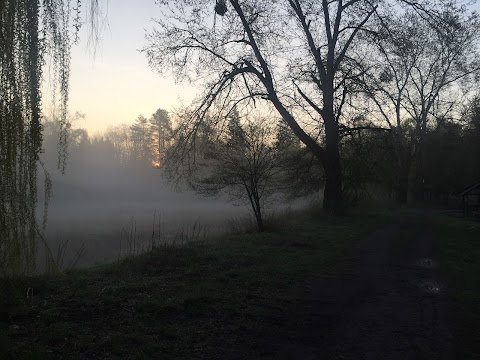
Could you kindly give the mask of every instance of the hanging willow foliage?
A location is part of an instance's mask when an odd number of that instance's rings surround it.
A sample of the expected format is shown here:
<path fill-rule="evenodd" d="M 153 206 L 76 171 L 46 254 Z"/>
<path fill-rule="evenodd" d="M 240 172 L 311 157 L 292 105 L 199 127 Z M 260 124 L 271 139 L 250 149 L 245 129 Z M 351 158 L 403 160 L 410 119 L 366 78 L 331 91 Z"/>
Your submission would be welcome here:
<path fill-rule="evenodd" d="M 35 270 L 37 243 L 39 228 L 37 218 L 37 179 L 39 156 L 42 148 L 41 97 L 42 69 L 48 57 L 53 65 L 53 83 L 57 84 L 54 92 L 59 94 L 58 101 L 61 125 L 63 129 L 59 145 L 66 144 L 66 122 L 70 65 L 71 30 L 79 29 L 79 21 L 78 10 L 81 4 L 81 0 L 52 0 L 0 0 L 0 274 L 28 274 Z M 60 168 L 64 167 L 67 155 L 60 155 L 59 162 Z M 48 196 L 50 187 L 48 182 L 45 187 Z M 71 27 L 71 18 L 74 22 Z"/>

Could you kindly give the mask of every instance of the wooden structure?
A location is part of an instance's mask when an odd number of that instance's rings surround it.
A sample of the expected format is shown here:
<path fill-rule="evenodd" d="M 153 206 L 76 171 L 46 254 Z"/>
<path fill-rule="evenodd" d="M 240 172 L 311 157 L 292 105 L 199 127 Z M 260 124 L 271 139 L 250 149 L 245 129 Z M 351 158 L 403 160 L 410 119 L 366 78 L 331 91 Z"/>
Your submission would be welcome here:
<path fill-rule="evenodd" d="M 462 209 L 463 215 L 468 217 L 471 216 L 475 216 L 480 217 L 480 183 L 476 184 L 471 186 L 467 188 L 459 194 L 462 200 Z"/>

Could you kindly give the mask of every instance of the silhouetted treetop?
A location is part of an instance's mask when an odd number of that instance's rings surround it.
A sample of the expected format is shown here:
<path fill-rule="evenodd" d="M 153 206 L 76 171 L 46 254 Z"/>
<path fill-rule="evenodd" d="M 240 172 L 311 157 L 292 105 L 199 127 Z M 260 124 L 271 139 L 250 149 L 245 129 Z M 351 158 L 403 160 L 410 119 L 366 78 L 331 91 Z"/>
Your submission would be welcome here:
<path fill-rule="evenodd" d="M 465 10 L 456 2 L 410 1 L 372 1 L 364 0 L 338 1 L 265 0 L 225 1 L 226 10 L 221 17 L 216 17 L 214 2 L 194 1 L 165 1 L 159 2 L 162 15 L 156 22 L 155 29 L 146 35 L 150 43 L 144 50 L 152 68 L 162 74 L 173 74 L 180 80 L 195 81 L 203 90 L 191 114 L 191 123 L 202 122 L 207 113 L 221 121 L 235 107 L 245 112 L 259 106 L 275 110 L 295 134 L 323 165 L 326 177 L 324 197 L 325 211 L 341 214 L 343 210 L 342 189 L 342 173 L 339 150 L 340 134 L 350 131 L 349 120 L 365 112 L 358 100 L 365 87 L 372 36 L 386 39 L 391 37 L 387 26 L 395 11 L 400 14 L 410 11 L 416 14 L 445 39 L 451 38 L 462 27 L 457 14 Z M 407 37 L 397 43 L 405 53 L 411 45 Z M 381 77 L 388 82 L 394 74 L 385 70 Z M 197 131 L 191 131 L 188 136 L 195 137 Z"/>

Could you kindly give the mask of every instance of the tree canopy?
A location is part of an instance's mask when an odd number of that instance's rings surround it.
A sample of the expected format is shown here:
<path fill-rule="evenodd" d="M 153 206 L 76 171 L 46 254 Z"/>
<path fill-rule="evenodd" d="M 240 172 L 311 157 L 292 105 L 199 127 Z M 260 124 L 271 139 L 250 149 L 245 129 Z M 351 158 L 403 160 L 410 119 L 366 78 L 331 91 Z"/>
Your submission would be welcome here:
<path fill-rule="evenodd" d="M 457 2 L 409 1 L 365 1 L 361 0 L 335 1 L 268 0 L 264 1 L 238 0 L 223 1 L 221 11 L 217 11 L 212 1 L 210 8 L 204 1 L 159 1 L 162 12 L 155 29 L 148 34 L 149 44 L 144 50 L 152 67 L 160 73 L 171 73 L 181 80 L 196 81 L 204 90 L 191 114 L 191 143 L 195 143 L 196 130 L 207 114 L 213 114 L 219 128 L 234 107 L 246 112 L 261 107 L 276 111 L 295 134 L 321 163 L 325 174 L 324 210 L 340 214 L 344 211 L 342 198 L 343 178 L 339 148 L 342 134 L 356 130 L 351 121 L 365 110 L 358 98 L 365 90 L 364 84 L 369 68 L 368 59 L 372 59 L 371 47 L 372 37 L 384 37 L 384 23 L 394 7 L 400 15 L 408 11 L 418 14 L 435 31 L 446 33 L 456 26 L 456 22 L 442 15 L 449 8 L 454 9 L 450 13 L 456 15 L 461 8 Z"/>

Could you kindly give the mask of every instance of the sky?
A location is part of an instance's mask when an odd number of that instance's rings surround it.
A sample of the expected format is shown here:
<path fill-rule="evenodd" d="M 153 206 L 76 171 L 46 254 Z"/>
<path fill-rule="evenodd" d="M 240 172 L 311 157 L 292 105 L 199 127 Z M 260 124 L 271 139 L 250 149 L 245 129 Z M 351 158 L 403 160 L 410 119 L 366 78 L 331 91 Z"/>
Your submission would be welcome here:
<path fill-rule="evenodd" d="M 85 119 L 77 121 L 73 126 L 85 128 L 93 133 L 105 130 L 110 126 L 123 123 L 131 123 L 141 114 L 149 118 L 159 107 L 169 111 L 183 104 L 187 105 L 193 98 L 195 93 L 188 84 L 176 84 L 172 78 L 161 77 L 152 71 L 148 65 L 146 56 L 138 51 L 147 44 L 145 37 L 145 29 L 151 30 L 154 25 L 152 18 L 159 17 L 159 7 L 151 0 L 109 0 L 106 14 L 108 23 L 101 35 L 101 39 L 95 52 L 93 47 L 88 44 L 88 33 L 85 25 L 80 34 L 80 43 L 72 49 L 69 110 L 72 114 L 78 111 L 85 114 Z"/>
<path fill-rule="evenodd" d="M 85 118 L 76 122 L 73 126 L 85 128 L 91 133 L 104 131 L 110 126 L 125 123 L 131 123 L 141 114 L 149 118 L 159 107 L 170 111 L 183 105 L 188 105 L 195 96 L 195 90 L 188 84 L 176 84 L 172 78 L 161 77 L 152 71 L 147 62 L 146 56 L 138 51 L 148 43 L 145 38 L 146 30 L 151 30 L 154 26 L 152 19 L 160 17 L 159 7 L 154 0 L 111 0 L 102 4 L 109 6 L 103 10 L 108 20 L 108 25 L 101 34 L 101 39 L 94 54 L 94 48 L 88 44 L 88 33 L 85 25 L 80 34 L 80 43 L 72 49 L 70 92 L 70 113 L 78 111 L 85 114 Z M 478 2 L 472 9 L 480 10 Z"/>

